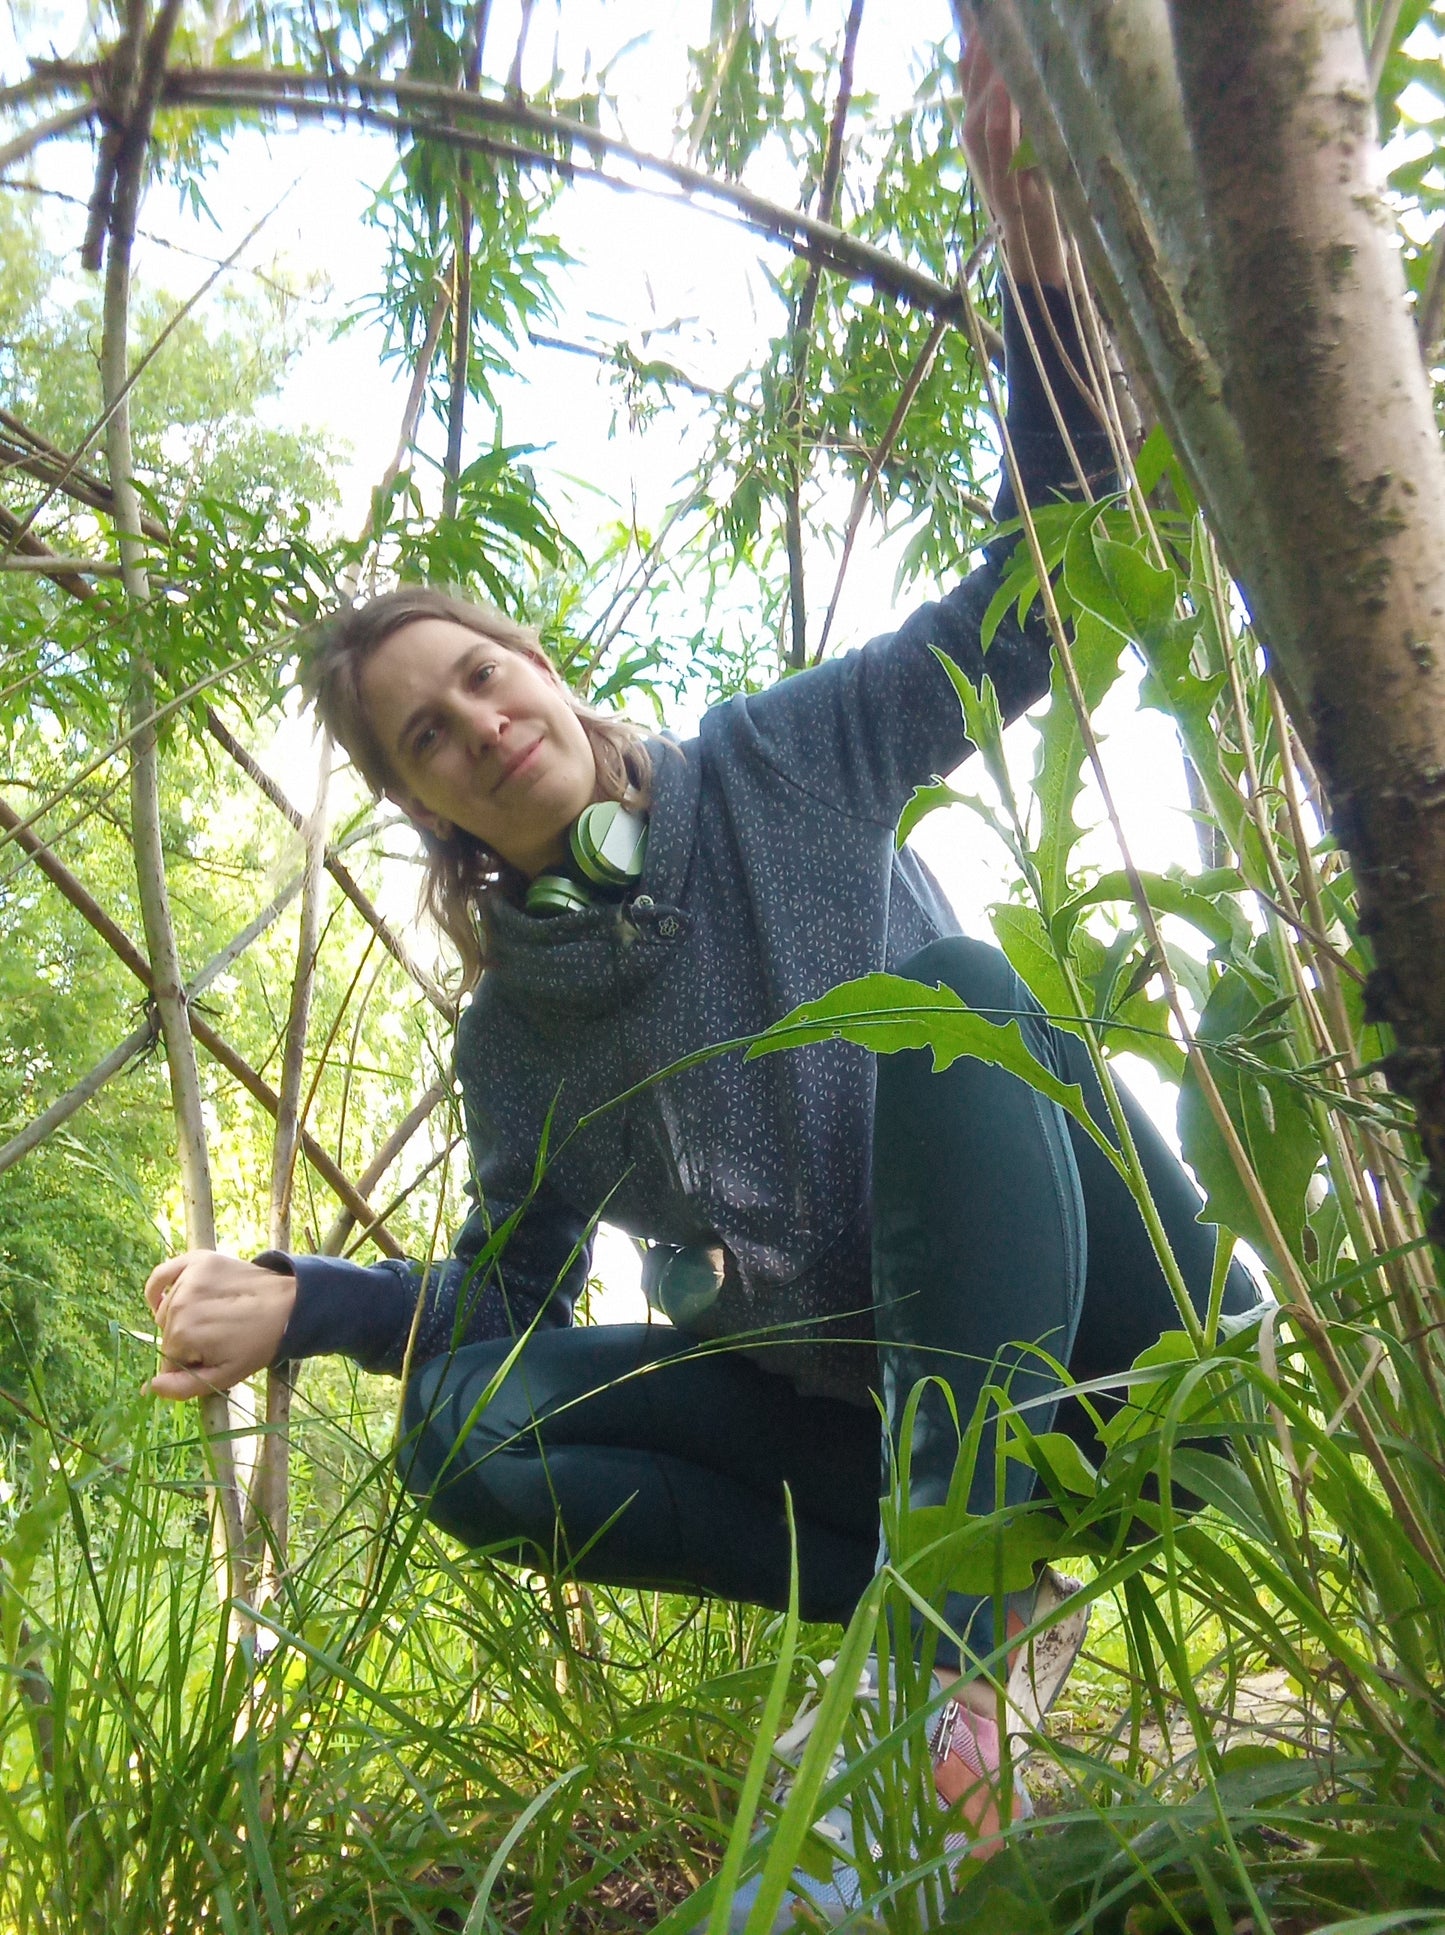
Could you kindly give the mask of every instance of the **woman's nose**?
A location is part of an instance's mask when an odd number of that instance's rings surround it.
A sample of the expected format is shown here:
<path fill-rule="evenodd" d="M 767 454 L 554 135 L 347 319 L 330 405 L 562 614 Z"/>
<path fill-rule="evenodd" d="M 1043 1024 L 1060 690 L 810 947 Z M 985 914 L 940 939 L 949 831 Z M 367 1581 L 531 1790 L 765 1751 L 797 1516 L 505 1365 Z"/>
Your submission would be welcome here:
<path fill-rule="evenodd" d="M 501 736 L 505 721 L 498 708 L 482 697 L 474 696 L 467 701 L 462 709 L 462 726 L 469 744 L 474 751 L 485 752 L 495 747 Z"/>

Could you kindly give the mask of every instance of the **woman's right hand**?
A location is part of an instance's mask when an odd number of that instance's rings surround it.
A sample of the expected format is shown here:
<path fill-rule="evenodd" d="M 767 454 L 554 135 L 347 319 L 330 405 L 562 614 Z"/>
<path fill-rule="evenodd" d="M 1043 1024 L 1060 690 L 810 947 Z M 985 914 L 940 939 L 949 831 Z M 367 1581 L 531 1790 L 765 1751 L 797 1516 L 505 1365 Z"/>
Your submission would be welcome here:
<path fill-rule="evenodd" d="M 1039 166 L 1018 167 L 1016 163 L 1023 134 L 1018 113 L 1001 75 L 975 32 L 968 39 L 959 71 L 964 100 L 963 143 L 971 175 L 999 227 L 1010 266 L 1017 282 L 1066 286 L 1068 276 L 1063 231 L 1048 182 Z"/>
<path fill-rule="evenodd" d="M 207 1250 L 191 1250 L 163 1262 L 149 1275 L 144 1294 L 159 1324 L 163 1368 L 148 1384 L 154 1396 L 181 1401 L 226 1389 L 274 1362 L 296 1301 L 295 1276 Z"/>

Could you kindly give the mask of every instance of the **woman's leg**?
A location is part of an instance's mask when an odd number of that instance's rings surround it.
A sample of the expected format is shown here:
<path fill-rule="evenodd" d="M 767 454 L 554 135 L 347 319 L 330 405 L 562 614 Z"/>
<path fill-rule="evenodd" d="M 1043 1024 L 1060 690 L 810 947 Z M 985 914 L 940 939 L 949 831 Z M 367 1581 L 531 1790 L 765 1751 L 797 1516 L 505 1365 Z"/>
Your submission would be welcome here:
<path fill-rule="evenodd" d="M 1077 1400 L 1049 1404 L 1059 1379 L 1018 1344 L 1039 1343 L 1079 1381 L 1119 1373 L 1180 1317 L 1129 1189 L 1083 1129 L 1016 1078 L 968 1060 L 935 1077 L 926 1053 L 880 1057 L 874 1157 L 875 1297 L 887 1403 L 895 1441 L 908 1391 L 925 1374 L 946 1378 L 965 1426 L 985 1382 L 1009 1378 L 1013 1401 L 1033 1400 L 1027 1415 L 1032 1430 L 1066 1429 L 1096 1458 L 1099 1451 L 1087 1414 Z M 1081 1085 L 1092 1118 L 1118 1144 L 1082 1040 L 1049 1027 L 999 951 L 961 937 L 936 943 L 913 958 L 904 971 L 922 983 L 950 985 L 971 1007 L 1018 1019 L 1028 1046 L 1058 1076 Z M 1125 1112 L 1156 1204 L 1198 1312 L 1206 1307 L 1214 1250 L 1214 1230 L 1196 1221 L 1201 1198 L 1182 1166 L 1134 1099 L 1124 1096 Z M 913 1503 L 939 1503 L 946 1495 L 960 1440 L 941 1394 L 932 1391 L 920 1407 L 911 1478 Z M 992 1610 L 958 1596 L 949 1606 L 951 1623 L 981 1652 L 992 1647 Z M 997 1503 L 992 1432 L 981 1444 L 969 1504 L 981 1513 Z M 1240 1312 L 1259 1300 L 1251 1277 L 1236 1263 L 1227 1279 L 1224 1310 Z M 1014 1504 L 1031 1494 L 1033 1474 L 1010 1460 L 1004 1498 Z"/>
<path fill-rule="evenodd" d="M 870 1412 L 837 1401 L 807 1396 L 746 1360 L 661 1326 L 628 1325 L 543 1331 L 530 1338 L 490 1399 L 480 1402 L 514 1345 L 510 1339 L 469 1347 L 426 1364 L 414 1375 L 406 1397 L 401 1475 L 438 1524 L 469 1545 L 509 1548 L 507 1556 L 594 1583 L 698 1592 L 785 1609 L 792 1561 L 782 1486 L 792 1493 L 803 1617 L 845 1622 L 877 1565 L 878 1426 Z"/>
<path fill-rule="evenodd" d="M 936 1075 L 926 1050 L 879 1057 L 873 1164 L 874 1292 L 885 1401 L 895 1448 L 909 1394 L 921 1378 L 934 1377 L 950 1388 L 958 1425 L 943 1390 L 930 1385 L 918 1405 L 909 1482 L 913 1506 L 941 1504 L 948 1493 L 961 1441 L 986 1383 L 1007 1383 L 1014 1402 L 1044 1399 L 1027 1413 L 1034 1431 L 1050 1430 L 1057 1375 L 1018 1344 L 1035 1342 L 1066 1365 L 1072 1353 L 1086 1273 L 1085 1215 L 1074 1155 L 1062 1112 L 1013 1075 L 968 1057 Z M 1016 1017 L 1029 1047 L 1048 1066 L 1058 1066 L 1058 1041 L 1000 951 L 973 940 L 953 938 L 928 946 L 903 971 L 921 983 L 950 985 L 971 1007 Z M 945 1616 L 977 1653 L 992 1647 L 992 1604 L 951 1594 Z M 997 1503 L 993 1433 L 981 1441 L 972 1481 L 969 1509 L 984 1514 Z M 1032 1473 L 1010 1460 L 1005 1498 L 1016 1503 L 1030 1495 Z M 956 1649 L 940 1642 L 938 1663 L 958 1667 Z"/>

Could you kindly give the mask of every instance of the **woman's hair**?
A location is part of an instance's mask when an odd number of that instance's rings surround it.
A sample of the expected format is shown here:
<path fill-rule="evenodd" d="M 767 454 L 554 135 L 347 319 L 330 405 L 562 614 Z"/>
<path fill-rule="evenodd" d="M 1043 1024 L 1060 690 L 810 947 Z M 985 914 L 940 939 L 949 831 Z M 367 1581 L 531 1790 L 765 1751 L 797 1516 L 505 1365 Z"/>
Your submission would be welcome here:
<path fill-rule="evenodd" d="M 465 600 L 436 588 L 406 586 L 344 609 L 314 629 L 300 674 L 303 688 L 322 725 L 344 749 L 375 795 L 407 790 L 394 772 L 364 703 L 361 684 L 367 662 L 384 642 L 414 621 L 445 619 L 551 669 L 536 632 L 485 603 Z M 485 964 L 486 900 L 495 893 L 519 895 L 523 877 L 479 837 L 456 827 L 445 839 L 418 827 L 426 853 L 422 906 L 459 950 L 464 987 L 473 987 Z M 643 730 L 627 720 L 602 716 L 568 696 L 590 744 L 603 796 L 642 810 L 650 803 L 651 767 Z"/>

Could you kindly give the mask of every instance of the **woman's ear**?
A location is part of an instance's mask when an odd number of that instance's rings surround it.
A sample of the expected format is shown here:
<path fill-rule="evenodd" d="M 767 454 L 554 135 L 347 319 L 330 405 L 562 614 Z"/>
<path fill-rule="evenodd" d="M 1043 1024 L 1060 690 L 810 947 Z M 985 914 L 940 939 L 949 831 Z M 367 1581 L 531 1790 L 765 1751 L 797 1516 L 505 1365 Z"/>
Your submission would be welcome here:
<path fill-rule="evenodd" d="M 418 829 L 442 840 L 449 839 L 455 831 L 454 824 L 432 813 L 411 795 L 400 791 L 388 791 L 385 796 L 393 805 L 397 806 Z"/>

